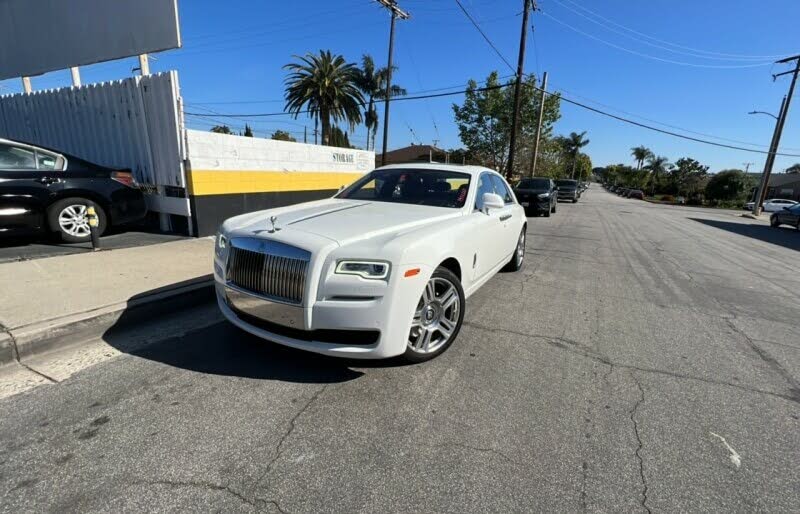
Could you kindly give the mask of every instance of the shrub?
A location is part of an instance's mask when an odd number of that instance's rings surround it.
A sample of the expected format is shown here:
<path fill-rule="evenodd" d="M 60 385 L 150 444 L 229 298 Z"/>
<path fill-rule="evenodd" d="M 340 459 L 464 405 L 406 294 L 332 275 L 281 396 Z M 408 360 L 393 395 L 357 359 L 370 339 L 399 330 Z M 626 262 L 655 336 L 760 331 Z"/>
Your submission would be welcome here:
<path fill-rule="evenodd" d="M 674 196 L 668 194 L 666 195 L 662 195 L 660 200 L 664 202 L 675 203 L 676 200 Z"/>

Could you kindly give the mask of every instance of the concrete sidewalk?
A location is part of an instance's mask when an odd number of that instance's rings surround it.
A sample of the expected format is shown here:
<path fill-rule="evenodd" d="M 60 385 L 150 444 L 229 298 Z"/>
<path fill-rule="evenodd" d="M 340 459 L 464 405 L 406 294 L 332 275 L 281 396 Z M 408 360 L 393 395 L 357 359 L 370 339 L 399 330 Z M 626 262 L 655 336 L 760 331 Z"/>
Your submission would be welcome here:
<path fill-rule="evenodd" d="M 210 289 L 213 243 L 211 238 L 178 241 L 139 247 L 0 264 L 0 365 L 57 347 L 67 339 L 76 340 L 76 332 L 85 332 L 88 337 L 97 336 L 115 324 L 122 314 L 155 302 L 188 295 L 201 289 Z M 148 315 L 158 315 L 156 310 Z M 169 302 L 162 306 L 169 309 Z"/>

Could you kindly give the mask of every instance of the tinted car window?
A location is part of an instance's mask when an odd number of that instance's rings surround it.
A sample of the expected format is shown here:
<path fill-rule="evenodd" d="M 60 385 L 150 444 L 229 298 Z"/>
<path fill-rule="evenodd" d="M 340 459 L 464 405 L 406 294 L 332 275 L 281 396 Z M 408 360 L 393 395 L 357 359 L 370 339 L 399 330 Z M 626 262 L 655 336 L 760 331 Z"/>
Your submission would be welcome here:
<path fill-rule="evenodd" d="M 538 178 L 540 179 L 525 179 L 521 180 L 517 186 L 518 189 L 550 189 L 550 179 Z"/>
<path fill-rule="evenodd" d="M 514 203 L 514 197 L 510 190 L 507 186 L 503 179 L 496 175 L 491 175 L 491 178 L 494 183 L 495 192 L 501 196 L 506 204 Z"/>
<path fill-rule="evenodd" d="M 36 164 L 33 151 L 22 148 L 4 144 L 0 144 L 0 169 L 36 169 Z"/>
<path fill-rule="evenodd" d="M 478 184 L 477 195 L 475 204 L 475 208 L 479 210 L 483 210 L 483 195 L 486 193 L 495 193 L 495 188 L 493 183 L 491 179 L 491 174 L 485 173 L 480 176 Z"/>
<path fill-rule="evenodd" d="M 425 170 L 397 168 L 391 169 L 375 170 L 355 182 L 335 197 L 345 199 L 357 199 L 374 201 L 423 205 L 442 207 L 459 208 L 464 206 L 470 185 L 470 174 L 440 170 Z"/>
<path fill-rule="evenodd" d="M 574 180 L 568 180 L 564 179 L 562 180 L 558 180 L 557 179 L 556 184 L 559 188 L 570 189 L 576 189 L 577 187 L 577 182 Z"/>
<path fill-rule="evenodd" d="M 37 152 L 37 161 L 39 170 L 52 170 L 56 169 L 57 157 L 53 155 L 41 152 Z"/>

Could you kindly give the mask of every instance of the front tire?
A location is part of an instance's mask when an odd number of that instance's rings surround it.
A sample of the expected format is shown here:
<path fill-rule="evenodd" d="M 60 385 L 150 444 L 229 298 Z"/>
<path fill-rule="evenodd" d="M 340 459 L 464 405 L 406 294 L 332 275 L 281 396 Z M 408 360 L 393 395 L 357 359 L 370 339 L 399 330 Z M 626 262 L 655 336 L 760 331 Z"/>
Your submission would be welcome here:
<path fill-rule="evenodd" d="M 79 243 L 91 241 L 91 235 L 87 213 L 88 206 L 94 207 L 98 218 L 98 234 L 102 235 L 107 225 L 107 218 L 103 209 L 93 201 L 83 198 L 64 198 L 55 202 L 48 208 L 47 213 L 48 222 L 50 229 L 58 233 L 62 241 L 69 243 Z"/>
<path fill-rule="evenodd" d="M 780 224 L 776 216 L 771 216 L 770 220 L 770 224 L 773 228 L 777 228 Z"/>
<path fill-rule="evenodd" d="M 415 310 L 412 320 L 407 342 L 406 350 L 403 356 L 404 360 L 413 363 L 423 362 L 434 358 L 444 352 L 455 340 L 460 330 L 463 320 L 465 305 L 465 296 L 459 279 L 451 270 L 439 266 L 428 281 Z"/>
<path fill-rule="evenodd" d="M 526 226 L 523 227 L 519 237 L 517 246 L 515 248 L 512 258 L 503 269 L 503 271 L 514 272 L 519 271 L 522 267 L 524 262 L 526 235 Z"/>

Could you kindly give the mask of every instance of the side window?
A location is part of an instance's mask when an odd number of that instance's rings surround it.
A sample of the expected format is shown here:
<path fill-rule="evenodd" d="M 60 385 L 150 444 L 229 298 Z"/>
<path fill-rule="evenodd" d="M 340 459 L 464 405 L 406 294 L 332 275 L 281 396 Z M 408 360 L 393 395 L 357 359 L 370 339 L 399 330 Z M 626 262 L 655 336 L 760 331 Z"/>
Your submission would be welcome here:
<path fill-rule="evenodd" d="M 489 173 L 484 173 L 480 175 L 478 180 L 478 184 L 476 196 L 475 208 L 479 210 L 483 210 L 483 195 L 486 193 L 494 193 L 495 191 L 494 186 Z"/>
<path fill-rule="evenodd" d="M 514 203 L 514 197 L 503 179 L 495 175 L 491 175 L 491 178 L 494 183 L 495 192 L 500 195 L 503 199 L 505 204 Z"/>
<path fill-rule="evenodd" d="M 36 165 L 35 156 L 33 151 L 18 147 L 5 144 L 0 144 L 0 169 L 29 169 L 36 170 Z"/>
<path fill-rule="evenodd" d="M 36 151 L 36 160 L 39 170 L 54 170 L 57 168 L 58 160 L 57 156 L 47 153 Z"/>

